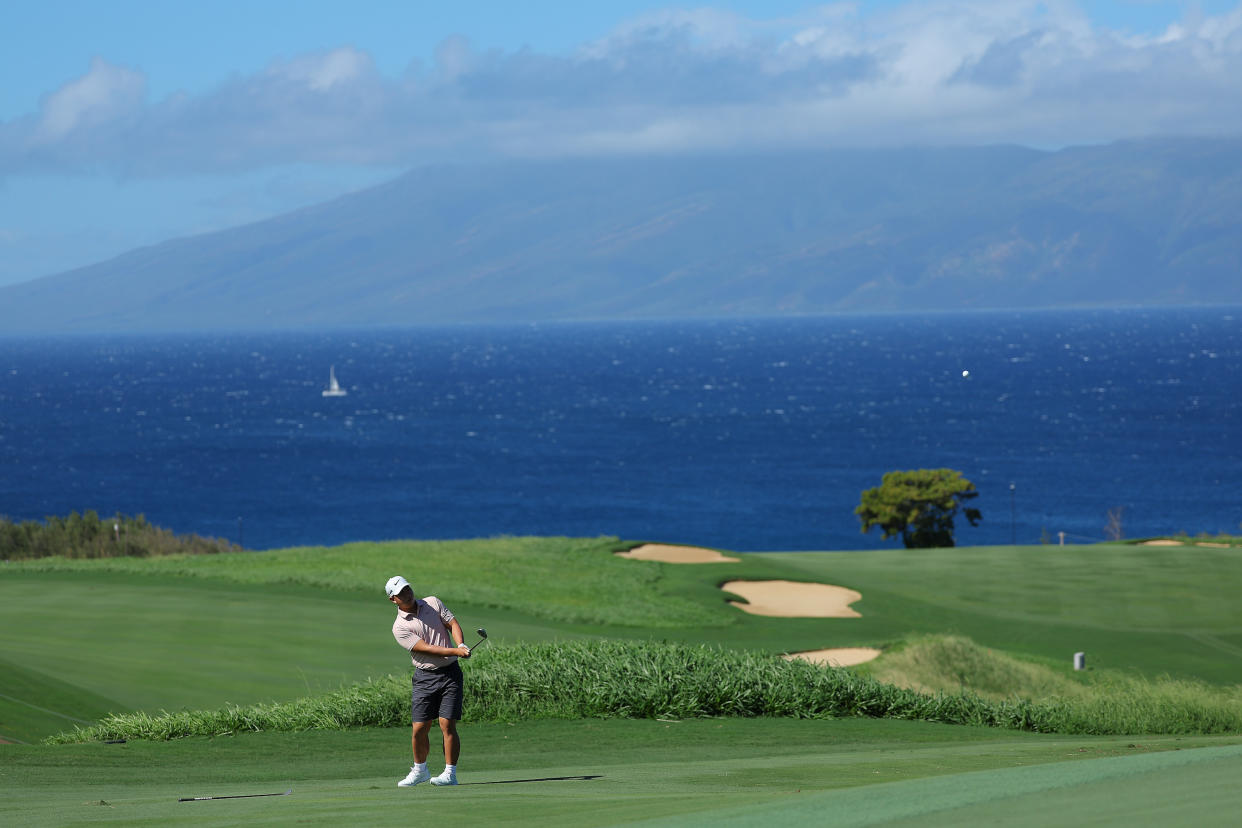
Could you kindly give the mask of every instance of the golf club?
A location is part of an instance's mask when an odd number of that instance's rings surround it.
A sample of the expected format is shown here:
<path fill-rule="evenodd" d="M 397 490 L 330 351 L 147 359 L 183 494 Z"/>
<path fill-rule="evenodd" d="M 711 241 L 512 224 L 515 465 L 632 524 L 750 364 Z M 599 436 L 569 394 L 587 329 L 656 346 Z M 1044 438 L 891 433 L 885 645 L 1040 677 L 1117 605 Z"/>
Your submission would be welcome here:
<path fill-rule="evenodd" d="M 242 795 L 231 795 L 209 796 L 180 798 L 178 802 L 217 800 L 239 798 L 264 797 L 271 796 L 284 796 L 292 794 L 292 788 L 282 793 L 269 793 Z"/>
<path fill-rule="evenodd" d="M 479 628 L 475 631 L 480 637 L 480 641 L 473 646 L 469 647 L 471 653 L 476 648 L 489 639 L 486 630 L 483 628 Z"/>

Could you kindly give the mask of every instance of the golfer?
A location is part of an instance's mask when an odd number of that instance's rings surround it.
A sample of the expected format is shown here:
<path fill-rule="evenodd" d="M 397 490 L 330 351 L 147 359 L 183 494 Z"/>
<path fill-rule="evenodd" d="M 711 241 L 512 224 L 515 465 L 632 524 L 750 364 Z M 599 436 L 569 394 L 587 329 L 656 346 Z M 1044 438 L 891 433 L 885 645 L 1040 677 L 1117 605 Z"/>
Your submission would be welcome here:
<path fill-rule="evenodd" d="M 435 786 L 457 785 L 456 768 L 460 751 L 460 741 L 455 725 L 462 715 L 463 677 L 457 658 L 470 656 L 461 627 L 452 613 L 434 595 L 417 600 L 409 583 L 402 576 L 394 576 L 387 581 L 385 588 L 389 600 L 398 606 L 398 611 L 392 630 L 397 642 L 409 652 L 416 670 L 412 678 L 411 704 L 413 765 L 409 774 L 398 783 L 398 787 L 411 787 L 428 780 Z M 432 778 L 427 768 L 431 721 L 437 718 L 443 738 L 446 767 L 439 776 Z"/>

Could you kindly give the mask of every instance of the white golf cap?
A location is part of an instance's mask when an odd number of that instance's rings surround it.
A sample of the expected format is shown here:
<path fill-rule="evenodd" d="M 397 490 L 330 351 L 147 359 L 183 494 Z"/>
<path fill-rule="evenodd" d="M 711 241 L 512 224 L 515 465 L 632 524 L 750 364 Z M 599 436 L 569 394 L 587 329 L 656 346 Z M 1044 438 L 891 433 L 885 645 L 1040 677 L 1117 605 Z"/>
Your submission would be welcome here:
<path fill-rule="evenodd" d="M 408 582 L 401 576 L 394 576 L 386 582 L 385 588 L 387 596 L 391 598 L 397 595 L 404 589 L 410 586 Z"/>

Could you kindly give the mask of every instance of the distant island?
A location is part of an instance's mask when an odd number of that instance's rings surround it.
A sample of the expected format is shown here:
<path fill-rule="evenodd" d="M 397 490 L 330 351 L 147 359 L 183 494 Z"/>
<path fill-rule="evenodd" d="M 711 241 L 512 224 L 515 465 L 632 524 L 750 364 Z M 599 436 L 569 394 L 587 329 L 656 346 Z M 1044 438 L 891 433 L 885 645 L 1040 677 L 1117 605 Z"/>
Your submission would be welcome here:
<path fill-rule="evenodd" d="M 1020 147 L 852 150 L 733 156 L 513 161 L 416 169 L 394 181 L 317 206 L 226 231 L 173 240 L 75 270 L 0 289 L 0 331 L 11 333 L 308 329 L 441 323 L 782 315 L 883 311 L 1242 303 L 1242 139 L 1152 139 L 1044 152 Z"/>

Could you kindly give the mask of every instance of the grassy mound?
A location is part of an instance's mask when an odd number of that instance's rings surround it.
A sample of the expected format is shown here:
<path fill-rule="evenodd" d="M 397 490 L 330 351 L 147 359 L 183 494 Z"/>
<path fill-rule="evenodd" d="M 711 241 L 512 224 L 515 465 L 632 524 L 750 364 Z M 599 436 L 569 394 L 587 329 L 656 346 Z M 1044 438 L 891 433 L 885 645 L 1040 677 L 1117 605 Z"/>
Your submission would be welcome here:
<path fill-rule="evenodd" d="M 1242 731 L 1242 686 L 1223 687 L 1191 680 L 1162 677 L 1155 680 L 1111 670 L 1093 671 L 1073 676 L 1038 661 L 1017 658 L 1009 654 L 984 647 L 966 637 L 941 635 L 915 637 L 877 661 L 867 672 L 879 681 L 923 693 L 972 694 L 994 701 L 1021 699 L 1068 705 L 1079 722 L 1097 722 L 1101 729 L 1064 731 L 1102 733 L 1213 733 Z"/>
<path fill-rule="evenodd" d="M 13 571 L 105 573 L 204 579 L 248 585 L 292 584 L 382 597 L 382 585 L 389 576 L 404 572 L 420 595 L 451 596 L 453 604 L 512 609 L 563 624 L 607 624 L 666 628 L 727 623 L 733 618 L 718 611 L 722 601 L 713 584 L 696 582 L 693 573 L 671 571 L 670 565 L 633 561 L 612 554 L 631 545 L 614 538 L 500 537 L 454 541 L 400 541 L 351 543 L 336 547 L 300 547 L 262 552 L 239 552 L 210 555 L 171 555 L 148 559 L 114 558 L 88 560 L 59 557 L 20 562 Z"/>
<path fill-rule="evenodd" d="M 762 556 L 769 566 L 788 566 L 800 577 L 847 586 L 860 592 L 864 599 L 853 607 L 864 615 L 849 627 L 868 634 L 872 642 L 895 642 L 913 632 L 931 634 L 956 633 L 1006 652 L 1021 653 L 1068 666 L 1074 652 L 1085 651 L 1092 667 L 1143 674 L 1152 679 L 1165 674 L 1223 685 L 1242 684 L 1242 650 L 1236 637 L 1239 629 L 1238 594 L 1242 587 L 1242 557 L 1235 548 L 1142 546 L 1098 544 L 1086 546 L 966 547 L 932 550 L 880 550 L 862 553 L 775 553 Z"/>
<path fill-rule="evenodd" d="M 1089 693 L 1087 685 L 1045 664 L 1017 658 L 1001 651 L 984 647 L 967 637 L 958 635 L 924 635 L 910 637 L 901 645 L 886 652 L 867 672 L 883 682 L 925 693 L 950 693 L 971 692 L 990 699 L 1023 698 L 1033 699 L 1054 697 L 1077 698 Z"/>
<path fill-rule="evenodd" d="M 1204 696 L 1198 687 L 1180 681 L 1170 686 L 1132 684 L 1126 693 L 1041 701 L 988 699 L 974 693 L 922 694 L 843 669 L 825 668 L 772 655 L 708 647 L 604 640 L 498 647 L 469 661 L 465 719 L 479 723 L 534 719 L 750 717 L 830 718 L 864 716 L 1078 734 L 1168 733 L 1204 734 L 1242 731 L 1242 707 L 1233 699 Z M 283 703 L 225 707 L 219 710 L 109 716 L 96 725 L 53 736 L 49 743 L 219 735 L 242 732 L 401 726 L 408 723 L 408 678 L 391 676 L 320 696 Z"/>

